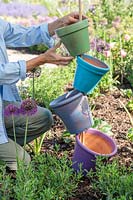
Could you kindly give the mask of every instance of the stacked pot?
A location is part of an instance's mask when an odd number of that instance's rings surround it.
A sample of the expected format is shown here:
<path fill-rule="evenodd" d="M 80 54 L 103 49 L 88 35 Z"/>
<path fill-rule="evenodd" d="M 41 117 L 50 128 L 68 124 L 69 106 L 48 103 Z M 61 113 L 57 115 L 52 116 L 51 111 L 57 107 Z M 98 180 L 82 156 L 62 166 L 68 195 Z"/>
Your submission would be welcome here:
<path fill-rule="evenodd" d="M 50 103 L 51 107 L 57 115 L 61 118 L 65 125 L 68 131 L 72 134 L 76 134 L 76 140 L 75 149 L 73 157 L 73 168 L 78 171 L 81 163 L 84 172 L 91 169 L 95 169 L 95 160 L 97 155 L 102 155 L 110 157 L 116 153 L 117 149 L 113 139 L 97 130 L 89 128 L 93 125 L 92 115 L 90 110 L 88 101 L 87 94 L 90 94 L 100 81 L 103 76 L 109 71 L 109 66 L 103 62 L 87 54 L 90 48 L 89 44 L 88 21 L 89 20 L 85 19 L 76 23 L 56 30 L 58 36 L 69 52 L 71 56 L 76 56 L 76 67 L 73 84 L 74 89 L 72 91 L 65 94 L 59 97 Z M 103 143 L 103 147 L 108 147 L 109 151 L 102 151 L 104 150 L 93 148 L 96 146 L 100 146 L 101 140 Z M 80 138 L 81 132 L 84 139 L 82 142 Z M 93 147 L 89 144 L 93 142 L 94 143 Z"/>

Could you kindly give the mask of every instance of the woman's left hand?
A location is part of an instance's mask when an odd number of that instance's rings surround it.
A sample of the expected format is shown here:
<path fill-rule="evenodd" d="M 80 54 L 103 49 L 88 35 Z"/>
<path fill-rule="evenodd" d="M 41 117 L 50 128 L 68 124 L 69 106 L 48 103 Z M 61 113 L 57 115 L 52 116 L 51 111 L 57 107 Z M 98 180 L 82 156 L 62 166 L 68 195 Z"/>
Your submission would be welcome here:
<path fill-rule="evenodd" d="M 53 22 L 49 23 L 48 26 L 49 33 L 51 36 L 55 34 L 55 30 L 62 27 L 75 23 L 79 21 L 79 13 L 77 12 L 73 12 L 63 17 L 58 19 Z M 82 19 L 86 19 L 88 18 L 84 15 L 82 15 Z"/>

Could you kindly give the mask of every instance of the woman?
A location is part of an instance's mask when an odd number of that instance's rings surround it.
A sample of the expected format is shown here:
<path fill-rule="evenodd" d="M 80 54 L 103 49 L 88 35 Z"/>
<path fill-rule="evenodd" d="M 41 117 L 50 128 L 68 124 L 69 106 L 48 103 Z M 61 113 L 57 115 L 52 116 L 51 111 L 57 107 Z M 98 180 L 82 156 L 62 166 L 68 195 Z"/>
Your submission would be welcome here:
<path fill-rule="evenodd" d="M 54 41 L 52 37 L 55 33 L 55 29 L 75 23 L 80 19 L 78 13 L 72 13 L 68 15 L 58 19 L 56 21 L 46 24 L 44 23 L 36 26 L 28 27 L 27 28 L 19 25 L 14 25 L 10 23 L 0 19 L 0 159 L 6 162 L 8 167 L 12 170 L 17 170 L 16 151 L 14 139 L 13 134 L 13 128 L 12 121 L 11 117 L 4 117 L 3 113 L 4 107 L 11 103 L 16 105 L 20 105 L 21 99 L 19 95 L 15 84 L 20 80 L 25 80 L 27 71 L 31 71 L 40 65 L 47 63 L 51 63 L 59 65 L 67 65 L 74 58 L 70 56 L 63 56 L 56 53 L 56 49 L 61 45 L 54 46 Z M 49 130 L 52 124 L 53 120 L 51 112 L 47 109 L 38 106 L 37 111 L 34 116 L 30 116 L 29 119 L 28 131 L 27 140 L 27 144 L 33 140 L 48 130 Z M 46 45 L 51 49 L 33 59 L 27 61 L 21 60 L 14 62 L 9 62 L 6 49 L 8 47 L 26 47 L 42 43 Z M 22 160 L 24 152 L 23 145 L 25 130 L 25 126 L 26 122 L 25 117 L 19 116 L 15 117 L 15 126 L 16 133 L 17 145 L 18 159 Z M 27 165 L 30 161 L 30 155 L 25 151 L 25 162 Z M 87 17 L 82 16 L 84 20 Z"/>

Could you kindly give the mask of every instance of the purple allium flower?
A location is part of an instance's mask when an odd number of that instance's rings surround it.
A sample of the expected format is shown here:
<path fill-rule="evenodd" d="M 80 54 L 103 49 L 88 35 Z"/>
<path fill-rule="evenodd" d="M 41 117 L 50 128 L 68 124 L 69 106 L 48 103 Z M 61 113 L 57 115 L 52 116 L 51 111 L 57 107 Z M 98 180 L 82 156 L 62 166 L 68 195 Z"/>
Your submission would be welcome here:
<path fill-rule="evenodd" d="M 4 115 L 8 117 L 8 116 L 15 115 L 19 115 L 19 109 L 16 105 L 10 104 L 9 104 L 5 107 L 4 114 Z"/>
<path fill-rule="evenodd" d="M 103 51 L 107 51 L 110 50 L 110 47 L 108 43 L 105 43 L 107 42 L 103 40 L 98 38 L 93 38 L 95 39 L 91 40 L 90 45 L 91 49 L 96 51 L 99 52 L 103 53 Z"/>
<path fill-rule="evenodd" d="M 21 114 L 29 116 L 35 114 L 37 111 L 37 105 L 35 101 L 31 99 L 27 99 L 23 101 L 20 108 L 20 112 Z"/>
<path fill-rule="evenodd" d="M 89 6 L 89 11 L 93 13 L 94 14 L 96 7 L 96 6 L 92 4 L 92 5 Z"/>

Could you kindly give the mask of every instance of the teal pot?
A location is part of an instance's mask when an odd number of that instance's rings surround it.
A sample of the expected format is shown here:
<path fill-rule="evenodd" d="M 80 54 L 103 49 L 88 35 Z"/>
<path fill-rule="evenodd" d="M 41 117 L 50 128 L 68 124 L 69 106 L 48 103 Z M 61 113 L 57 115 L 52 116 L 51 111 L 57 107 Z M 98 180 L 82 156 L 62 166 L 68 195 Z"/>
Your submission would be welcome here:
<path fill-rule="evenodd" d="M 74 90 L 72 91 L 63 95 L 59 97 L 50 103 L 50 106 L 57 115 L 61 118 L 65 125 L 68 131 L 72 134 L 78 134 L 86 129 L 87 129 L 92 126 L 93 122 L 92 118 L 91 113 L 88 102 L 88 98 L 78 91 L 76 90 Z"/>
<path fill-rule="evenodd" d="M 69 51 L 70 55 L 75 56 L 80 55 L 84 53 L 89 51 L 90 47 L 89 42 L 88 24 L 88 20 L 86 19 L 81 21 L 80 21 L 76 23 L 72 24 L 68 26 L 63 27 L 56 30 L 56 33 L 61 40 L 64 45 L 67 49 Z"/>
<path fill-rule="evenodd" d="M 73 164 L 73 167 L 76 172 L 80 171 L 80 167 L 83 171 L 85 175 L 86 173 L 86 172 L 92 169 L 93 170 L 95 170 L 96 162 L 96 157 L 99 156 L 103 156 L 109 158 L 113 156 L 117 153 L 117 147 L 115 142 L 111 137 L 104 133 L 100 131 L 95 129 L 89 128 L 88 130 L 84 132 L 82 137 L 81 139 L 81 134 L 80 134 L 76 136 L 76 140 L 74 152 L 72 160 Z"/>
<path fill-rule="evenodd" d="M 93 90 L 97 85 L 100 81 L 103 76 L 109 71 L 109 66 L 103 62 L 99 60 L 98 59 L 93 57 L 86 54 L 83 54 L 81 58 L 81 56 L 77 56 L 77 65 L 74 77 L 74 82 L 73 84 L 74 88 L 86 94 L 87 93 L 91 93 Z"/>

